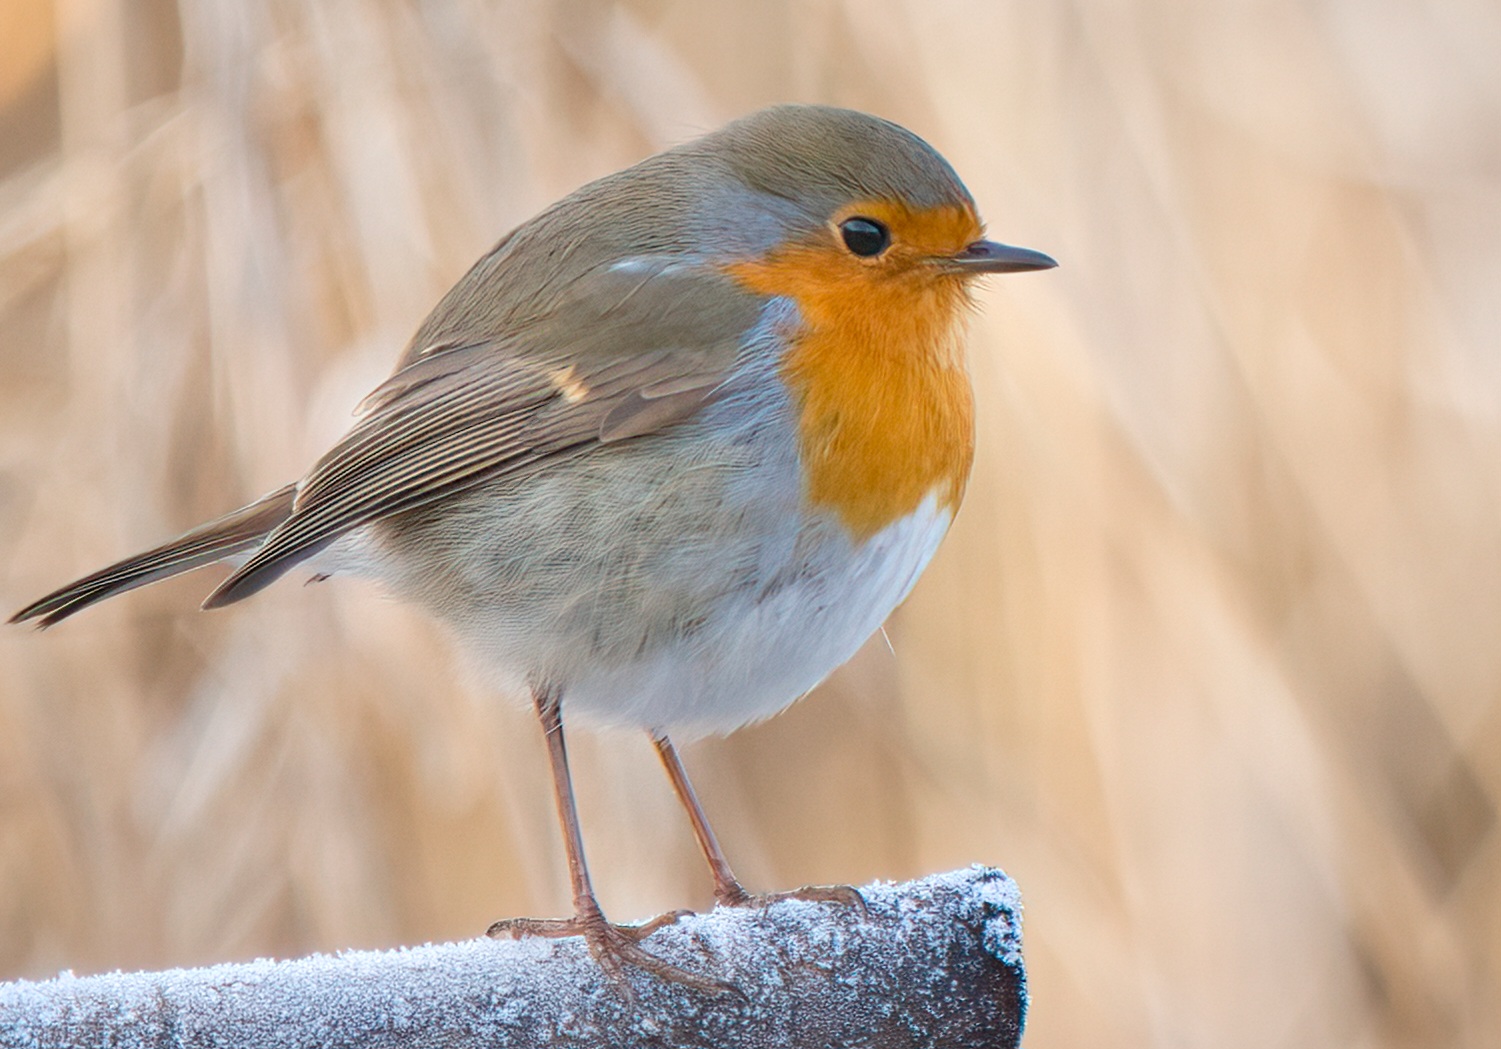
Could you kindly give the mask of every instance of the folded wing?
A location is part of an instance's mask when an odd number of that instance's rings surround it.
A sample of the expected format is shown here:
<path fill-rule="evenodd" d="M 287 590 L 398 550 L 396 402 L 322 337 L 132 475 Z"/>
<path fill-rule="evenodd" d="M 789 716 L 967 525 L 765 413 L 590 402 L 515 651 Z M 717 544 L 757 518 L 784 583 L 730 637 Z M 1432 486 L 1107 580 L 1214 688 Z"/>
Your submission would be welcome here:
<path fill-rule="evenodd" d="M 205 609 L 251 595 L 352 528 L 447 497 L 497 475 L 525 470 L 561 455 L 586 453 L 588 448 L 653 433 L 693 415 L 726 378 L 763 302 L 740 290 L 715 269 L 666 259 L 639 258 L 590 271 L 570 284 L 532 318 L 501 335 L 451 336 L 442 344 L 408 356 L 405 366 L 366 399 L 361 420 L 299 483 L 290 516 L 269 533 L 261 547 L 204 602 Z"/>

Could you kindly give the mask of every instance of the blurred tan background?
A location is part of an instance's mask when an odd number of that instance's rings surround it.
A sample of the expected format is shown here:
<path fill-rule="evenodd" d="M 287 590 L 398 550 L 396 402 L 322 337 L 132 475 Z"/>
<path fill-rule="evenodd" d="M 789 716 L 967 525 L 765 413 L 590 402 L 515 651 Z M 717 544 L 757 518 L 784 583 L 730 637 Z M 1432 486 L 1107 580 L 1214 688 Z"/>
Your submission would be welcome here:
<path fill-rule="evenodd" d="M 1053 252 L 1061 270 L 990 282 L 972 339 L 981 439 L 971 495 L 948 543 L 888 633 L 790 713 L 685 755 L 739 872 L 755 888 L 916 876 L 979 861 L 1003 866 L 1023 887 L 1033 991 L 1028 1046 L 1475 1046 L 1501 1045 L 1501 8 L 1486 0 L 1241 0 L 1237 3 L 824 0 L 758 3 L 417 0 L 4 0 L 0 7 L 0 605 L 6 613 L 55 585 L 244 502 L 300 473 L 341 430 L 441 292 L 506 229 L 578 184 L 773 100 L 833 101 L 890 116 L 929 138 L 966 178 L 998 238 Z M 209 571 L 109 602 L 46 634 L 0 630 L 0 978 L 174 965 L 471 936 L 502 915 L 565 913 L 569 898 L 538 734 L 529 712 L 484 693 L 431 624 L 357 583 L 278 587 L 225 613 L 195 612 L 217 575 Z M 707 877 L 644 737 L 574 732 L 587 843 L 607 910 L 622 920 L 709 900 Z"/>

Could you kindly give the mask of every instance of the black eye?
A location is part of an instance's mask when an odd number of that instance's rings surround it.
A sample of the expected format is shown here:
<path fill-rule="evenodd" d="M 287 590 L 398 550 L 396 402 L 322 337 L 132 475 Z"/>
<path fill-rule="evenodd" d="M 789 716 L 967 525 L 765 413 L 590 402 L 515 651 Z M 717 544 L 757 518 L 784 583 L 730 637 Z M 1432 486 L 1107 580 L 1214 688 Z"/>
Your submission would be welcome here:
<path fill-rule="evenodd" d="M 841 223 L 839 228 L 845 245 L 855 255 L 863 257 L 873 257 L 885 250 L 890 242 L 890 233 L 885 225 L 873 219 L 861 217 L 852 217 Z"/>

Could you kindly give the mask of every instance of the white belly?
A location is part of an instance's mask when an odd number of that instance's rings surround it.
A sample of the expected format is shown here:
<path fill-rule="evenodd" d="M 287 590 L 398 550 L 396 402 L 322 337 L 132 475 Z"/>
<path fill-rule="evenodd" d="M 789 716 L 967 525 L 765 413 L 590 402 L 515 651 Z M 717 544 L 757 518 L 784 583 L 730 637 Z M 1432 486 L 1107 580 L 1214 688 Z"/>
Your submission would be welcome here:
<path fill-rule="evenodd" d="M 855 548 L 835 525 L 824 534 L 796 583 L 764 596 L 748 591 L 717 612 L 713 623 L 697 636 L 621 665 L 580 667 L 564 693 L 565 710 L 602 723 L 660 730 L 684 737 L 723 733 L 776 713 L 804 695 L 858 650 L 910 591 L 948 529 L 952 514 L 931 495 L 916 511 Z"/>

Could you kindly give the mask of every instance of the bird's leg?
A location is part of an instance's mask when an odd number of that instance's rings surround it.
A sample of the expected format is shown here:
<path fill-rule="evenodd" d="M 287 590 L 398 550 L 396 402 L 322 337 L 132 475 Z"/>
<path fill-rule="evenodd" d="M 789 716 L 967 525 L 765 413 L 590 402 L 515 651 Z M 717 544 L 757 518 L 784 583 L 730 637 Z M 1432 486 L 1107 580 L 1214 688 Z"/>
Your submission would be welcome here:
<path fill-rule="evenodd" d="M 570 919 L 509 919 L 494 923 L 488 930 L 488 936 L 517 938 L 530 935 L 549 937 L 584 936 L 594 958 L 608 977 L 630 994 L 630 988 L 624 977 L 625 965 L 633 965 L 664 979 L 712 993 L 739 993 L 731 984 L 695 975 L 649 954 L 638 944 L 656 930 L 676 922 L 689 911 L 674 911 L 637 926 L 617 925 L 606 920 L 598 903 L 587 868 L 566 753 L 559 693 L 553 689 L 541 687 L 534 690 L 534 704 L 546 738 L 557 806 L 566 849 L 575 913 Z"/>
<path fill-rule="evenodd" d="M 687 812 L 695 837 L 708 864 L 714 881 L 716 902 L 728 906 L 765 906 L 782 899 L 794 899 L 845 904 L 864 914 L 866 910 L 865 900 L 855 888 L 846 885 L 808 886 L 781 893 L 749 894 L 735 877 L 709 823 L 675 748 L 665 733 L 652 733 L 652 740 L 676 794 Z"/>
<path fill-rule="evenodd" d="M 709 867 L 714 881 L 716 902 L 726 905 L 742 905 L 752 899 L 734 876 L 715 834 L 709 823 L 675 748 L 666 734 L 654 733 L 652 739 L 674 790 L 686 811 L 695 837 Z"/>

